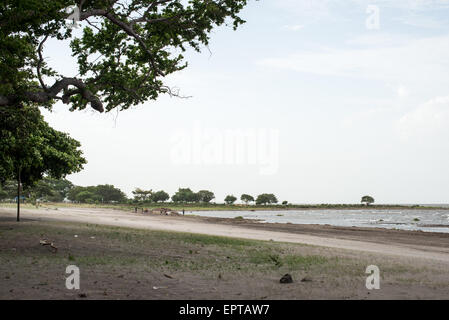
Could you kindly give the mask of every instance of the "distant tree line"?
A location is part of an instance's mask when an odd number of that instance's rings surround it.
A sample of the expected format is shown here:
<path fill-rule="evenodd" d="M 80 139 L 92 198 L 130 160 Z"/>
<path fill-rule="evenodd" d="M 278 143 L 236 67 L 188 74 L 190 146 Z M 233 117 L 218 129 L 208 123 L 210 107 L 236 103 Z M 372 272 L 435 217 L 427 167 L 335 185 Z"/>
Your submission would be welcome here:
<path fill-rule="evenodd" d="M 212 191 L 206 190 L 193 191 L 189 188 L 180 188 L 171 196 L 166 192 L 162 190 L 156 191 L 137 188 L 132 192 L 133 198 L 129 200 L 124 192 L 112 185 L 107 184 L 94 186 L 77 186 L 66 179 L 55 179 L 48 176 L 23 190 L 23 198 L 30 202 L 57 202 L 68 201 L 78 203 L 161 203 L 169 201 L 179 204 L 209 204 L 215 199 L 215 195 Z M 278 200 L 274 194 L 268 194 L 264 193 L 259 195 L 255 198 L 248 194 L 242 194 L 239 199 L 247 205 L 251 204 L 262 205 L 277 204 Z M 0 189 L 0 201 L 16 201 L 17 182 L 9 179 Z M 233 195 L 227 195 L 224 199 L 224 204 L 231 205 L 237 201 L 237 197 Z M 281 204 L 286 205 L 286 200 Z"/>
<path fill-rule="evenodd" d="M 71 182 L 65 179 L 55 179 L 47 176 L 32 185 L 25 186 L 22 194 L 24 198 L 33 201 L 39 200 L 47 202 L 63 202 L 67 197 L 68 193 L 74 186 Z M 2 187 L 0 185 L 0 200 L 15 200 L 17 197 L 17 182 L 14 180 L 7 180 Z"/>
<path fill-rule="evenodd" d="M 169 194 L 162 190 L 153 192 L 152 190 L 145 190 L 138 188 L 137 188 L 132 192 L 134 196 L 134 201 L 139 202 L 146 202 L 144 203 L 153 202 L 157 203 L 160 202 L 164 202 L 168 200 L 170 198 Z"/>
<path fill-rule="evenodd" d="M 23 198 L 30 202 L 56 202 L 69 201 L 79 203 L 119 203 L 126 202 L 127 198 L 124 192 L 112 185 L 104 184 L 106 185 L 89 186 L 85 187 L 72 185 L 74 184 L 66 179 L 55 179 L 47 176 L 35 183 L 24 188 L 23 193 Z M 0 187 L 0 200 L 4 200 L 16 201 L 17 197 L 16 193 L 17 187 L 17 181 L 9 180 Z"/>
<path fill-rule="evenodd" d="M 124 192 L 112 185 L 107 184 L 94 186 L 76 186 L 67 179 L 57 179 L 47 176 L 31 185 L 26 185 L 23 190 L 21 201 L 25 200 L 32 203 L 39 202 L 57 202 L 68 201 L 78 203 L 119 203 L 138 204 L 165 203 L 171 200 L 171 203 L 180 204 L 194 204 L 203 205 L 210 204 L 215 198 L 214 192 L 207 190 L 200 190 L 196 193 L 189 188 L 180 188 L 171 196 L 166 192 L 162 190 L 156 191 L 137 188 L 132 192 L 133 198 L 129 199 Z M 278 204 L 278 200 L 274 194 L 264 193 L 254 197 L 248 194 L 241 194 L 240 199 L 245 205 L 273 205 Z M 14 180 L 7 180 L 2 186 L 0 183 L 0 201 L 12 201 L 16 202 L 17 196 L 17 182 Z M 233 205 L 239 199 L 231 194 L 224 198 L 225 205 Z M 361 203 L 367 206 L 374 203 L 374 198 L 367 195 L 361 198 Z M 347 204 L 337 205 L 321 204 L 314 207 L 357 206 Z M 305 209 L 311 205 L 294 205 L 298 208 L 304 207 Z M 290 205 L 286 200 L 280 203 L 284 206 Z"/>

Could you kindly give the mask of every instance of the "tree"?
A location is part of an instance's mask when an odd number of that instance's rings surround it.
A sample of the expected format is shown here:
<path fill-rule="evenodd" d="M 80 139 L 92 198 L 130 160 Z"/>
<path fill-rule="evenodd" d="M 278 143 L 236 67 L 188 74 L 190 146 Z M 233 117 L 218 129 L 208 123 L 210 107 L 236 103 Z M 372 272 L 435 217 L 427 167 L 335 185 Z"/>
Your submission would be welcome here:
<path fill-rule="evenodd" d="M 367 206 L 368 206 L 373 203 L 375 202 L 373 201 L 375 201 L 373 197 L 366 195 L 367 196 L 363 196 L 361 200 L 361 203 L 365 203 L 366 205 Z"/>
<path fill-rule="evenodd" d="M 20 202 L 22 187 L 30 187 L 36 182 L 42 179 L 44 175 L 55 178 L 61 178 L 68 174 L 80 171 L 86 162 L 82 155 L 82 151 L 78 149 L 81 144 L 67 134 L 57 131 L 52 128 L 44 121 L 39 109 L 28 105 L 24 105 L 18 108 L 8 106 L 0 108 L 0 178 L 2 183 L 9 179 L 17 180 L 17 221 L 20 221 Z"/>
<path fill-rule="evenodd" d="M 49 108 L 58 100 L 71 105 L 71 110 L 84 109 L 89 103 L 93 109 L 100 112 L 112 110 L 116 108 L 122 110 L 149 100 L 156 100 L 160 94 L 179 95 L 176 91 L 170 89 L 163 81 L 166 76 L 186 68 L 187 64 L 181 54 L 188 46 L 199 52 L 202 46 L 208 45 L 211 31 L 217 26 L 232 23 L 234 30 L 244 22 L 238 15 L 248 0 L 152 0 L 130 0 L 126 1 L 108 0 L 20 0 L 4 0 L 0 10 L 0 102 L 0 106 L 19 106 L 23 103 L 36 103 Z M 69 42 L 79 73 L 76 77 L 64 75 L 50 67 L 45 59 L 44 45 L 47 41 L 60 41 L 61 47 Z M 82 27 L 82 35 L 76 36 L 72 31 L 72 27 L 67 25 L 69 15 Z M 72 5 L 77 6 L 70 14 L 65 11 Z"/>
<path fill-rule="evenodd" d="M 0 200 L 5 200 L 5 199 L 9 200 L 14 199 L 17 195 L 17 182 L 16 182 L 13 180 L 8 180 L 1 184 L 0 185 Z"/>
<path fill-rule="evenodd" d="M 197 202 L 199 201 L 199 197 L 197 193 L 195 193 L 189 188 L 179 188 L 177 192 L 172 196 L 172 201 L 175 202 L 187 202 L 185 203 L 192 202 Z"/>
<path fill-rule="evenodd" d="M 85 187 L 81 186 L 75 186 L 69 191 L 67 196 L 69 200 L 84 203 L 105 202 L 103 203 L 119 202 L 123 202 L 126 200 L 126 196 L 120 189 L 116 188 L 112 185 L 104 184 L 106 185 L 89 186 Z"/>
<path fill-rule="evenodd" d="M 284 201 L 283 200 L 282 205 L 288 205 L 288 201 Z"/>
<path fill-rule="evenodd" d="M 197 192 L 198 198 L 200 202 L 208 203 L 215 198 L 215 196 L 213 192 L 206 190 L 201 190 Z"/>
<path fill-rule="evenodd" d="M 74 187 L 72 183 L 65 179 L 56 179 L 47 176 L 39 181 L 25 192 L 31 193 L 35 195 L 36 199 L 40 199 L 44 201 L 59 202 L 63 201 L 67 196 L 69 191 Z"/>
<path fill-rule="evenodd" d="M 88 187 L 80 186 L 75 186 L 75 187 L 71 189 L 68 193 L 68 199 L 72 201 L 83 203 L 89 203 L 100 202 L 101 200 L 101 196 L 97 194 L 97 191 L 95 186 L 86 186 Z"/>
<path fill-rule="evenodd" d="M 8 190 L 6 190 L 0 186 L 0 200 L 3 200 L 8 199 L 9 195 Z"/>
<path fill-rule="evenodd" d="M 76 195 L 75 197 L 76 201 L 83 203 L 92 203 L 96 201 L 99 201 L 99 197 L 94 193 L 85 189 L 77 194 Z"/>
<path fill-rule="evenodd" d="M 138 188 L 131 192 L 134 194 L 134 199 L 138 201 L 143 201 L 143 202 L 151 199 L 152 191 L 153 190 L 145 190 Z"/>
<path fill-rule="evenodd" d="M 112 185 L 104 184 L 106 185 L 97 185 L 95 188 L 95 192 L 94 192 L 102 202 L 108 203 L 113 202 L 122 202 L 126 200 L 126 196 L 120 189 L 116 188 Z"/>
<path fill-rule="evenodd" d="M 58 202 L 63 201 L 67 198 L 68 194 L 68 193 L 74 186 L 72 182 L 66 179 L 57 179 L 47 178 L 47 182 L 51 185 L 53 190 L 55 194 L 52 199 L 49 199 L 49 201 L 53 201 Z"/>
<path fill-rule="evenodd" d="M 278 202 L 278 201 L 274 194 L 268 194 L 264 193 L 257 196 L 256 203 L 258 205 L 263 204 L 261 205 L 270 204 L 274 204 Z"/>
<path fill-rule="evenodd" d="M 254 202 L 254 197 L 253 197 L 250 195 L 246 194 L 242 194 L 240 198 L 241 201 L 245 202 L 245 203 L 247 206 L 249 202 Z"/>
<path fill-rule="evenodd" d="M 228 204 L 229 205 L 234 203 L 237 199 L 235 196 L 231 195 L 227 195 L 224 200 L 226 204 Z"/>
<path fill-rule="evenodd" d="M 86 188 L 84 187 L 78 186 L 74 186 L 73 188 L 68 191 L 67 197 L 69 200 L 75 202 L 80 200 L 77 200 L 77 195 L 81 192 L 86 190 Z"/>
<path fill-rule="evenodd" d="M 168 193 L 164 192 L 166 191 L 160 190 L 162 191 L 158 191 L 152 194 L 151 199 L 152 201 L 157 203 L 158 202 L 164 202 L 170 198 Z"/>

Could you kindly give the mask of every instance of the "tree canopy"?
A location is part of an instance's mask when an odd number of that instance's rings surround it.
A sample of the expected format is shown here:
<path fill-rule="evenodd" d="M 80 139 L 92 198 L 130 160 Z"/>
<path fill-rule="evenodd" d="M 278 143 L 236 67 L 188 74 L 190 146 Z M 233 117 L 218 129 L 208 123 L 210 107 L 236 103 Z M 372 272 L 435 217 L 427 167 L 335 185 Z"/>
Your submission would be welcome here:
<path fill-rule="evenodd" d="M 132 193 L 134 195 L 134 199 L 137 201 L 146 201 L 150 199 L 153 192 L 152 190 L 144 190 L 140 188 L 136 188 Z"/>
<path fill-rule="evenodd" d="M 256 203 L 257 205 L 262 204 L 275 204 L 279 202 L 274 194 L 268 194 L 264 193 L 257 196 L 256 201 Z"/>
<path fill-rule="evenodd" d="M 206 190 L 201 190 L 197 192 L 198 196 L 198 200 L 201 202 L 208 203 L 214 199 L 215 197 L 214 193 L 210 191 Z"/>
<path fill-rule="evenodd" d="M 156 192 L 154 192 L 151 197 L 151 199 L 152 201 L 157 203 L 158 202 L 164 202 L 171 198 L 170 197 L 168 193 L 162 190 Z"/>
<path fill-rule="evenodd" d="M 101 202 L 118 202 L 122 201 L 126 199 L 126 195 L 119 189 L 114 187 L 113 185 L 106 184 L 104 185 L 97 185 L 95 188 L 95 193 L 101 198 Z"/>
<path fill-rule="evenodd" d="M 374 201 L 374 198 L 368 195 L 364 196 L 363 196 L 361 200 L 361 203 L 365 203 L 367 206 L 373 203 L 374 203 L 375 199 Z"/>
<path fill-rule="evenodd" d="M 246 194 L 242 194 L 240 198 L 241 201 L 245 202 L 245 204 L 249 204 L 247 203 L 252 202 L 255 200 L 254 197 L 253 197 L 250 195 Z"/>
<path fill-rule="evenodd" d="M 42 201 L 55 202 L 62 202 L 67 196 L 69 191 L 74 187 L 72 183 L 65 179 L 57 179 L 49 177 L 45 177 L 39 181 L 33 186 L 23 193 L 27 193 L 29 198 L 33 197 Z"/>
<path fill-rule="evenodd" d="M 20 221 L 20 202 L 22 185 L 29 187 L 43 178 L 44 175 L 55 178 L 61 178 L 68 174 L 80 171 L 86 162 L 82 155 L 82 151 L 78 149 L 81 144 L 67 134 L 53 129 L 44 120 L 38 108 L 24 104 L 17 108 L 13 106 L 1 107 L 0 112 L 0 184 L 4 184 L 8 180 L 17 180 L 17 221 Z"/>
<path fill-rule="evenodd" d="M 85 187 L 81 186 L 76 186 L 71 189 L 68 193 L 68 200 L 72 201 L 84 203 L 103 203 L 122 202 L 127 199 L 125 194 L 121 190 L 117 188 L 112 185 L 104 184 L 106 185 L 89 186 Z"/>
<path fill-rule="evenodd" d="M 238 199 L 235 196 L 231 195 L 227 195 L 224 200 L 227 205 L 232 204 Z"/>
<path fill-rule="evenodd" d="M 101 112 L 118 108 L 125 109 L 149 100 L 156 100 L 160 94 L 179 95 L 164 83 L 165 77 L 188 66 L 182 53 L 189 47 L 197 51 L 209 43 L 211 31 L 217 26 L 229 23 L 235 29 L 244 22 L 238 15 L 248 0 L 39 0 L 4 0 L 0 9 L 0 106 L 19 106 L 25 103 L 50 107 L 58 100 L 70 105 L 71 110 L 84 109 L 89 104 L 94 109 Z M 79 72 L 76 76 L 64 74 L 48 65 L 44 49 L 48 40 L 59 41 L 63 46 L 69 43 L 74 61 Z M 68 18 L 73 19 L 83 32 L 73 32 L 73 26 L 68 24 Z"/>
<path fill-rule="evenodd" d="M 11 107 L 5 107 L 0 110 L 0 179 L 4 182 L 9 179 L 16 180 L 20 177 L 21 182 L 26 186 L 30 186 L 35 182 L 43 178 L 44 175 L 55 178 L 61 178 L 68 174 L 80 171 L 83 167 L 86 161 L 82 156 L 82 151 L 79 149 L 80 143 L 65 133 L 52 129 L 43 119 L 38 108 L 25 105 L 18 109 Z"/>
<path fill-rule="evenodd" d="M 179 188 L 177 192 L 172 196 L 172 201 L 175 202 L 187 202 L 185 203 L 192 202 L 197 202 L 199 201 L 199 197 L 197 193 L 193 192 L 190 188 Z"/>

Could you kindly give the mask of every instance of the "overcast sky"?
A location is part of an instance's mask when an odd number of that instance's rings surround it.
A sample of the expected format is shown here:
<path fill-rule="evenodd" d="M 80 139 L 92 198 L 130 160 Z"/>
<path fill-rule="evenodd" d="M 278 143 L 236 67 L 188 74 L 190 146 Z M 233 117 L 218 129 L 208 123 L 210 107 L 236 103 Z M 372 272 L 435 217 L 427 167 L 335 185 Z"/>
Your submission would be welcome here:
<path fill-rule="evenodd" d="M 252 0 L 241 15 L 248 22 L 236 31 L 223 27 L 213 32 L 210 46 L 200 54 L 191 52 L 186 55 L 189 62 L 189 68 L 167 79 L 168 84 L 179 88 L 189 99 L 163 97 L 126 111 L 100 114 L 90 110 L 69 113 L 67 105 L 57 103 L 52 113 L 44 112 L 46 120 L 57 129 L 68 133 L 80 142 L 88 163 L 82 172 L 67 177 L 77 185 L 113 184 L 129 194 L 136 187 L 166 191 L 172 194 L 180 187 L 189 187 L 195 191 L 205 188 L 215 192 L 217 202 L 222 202 L 226 195 L 273 193 L 280 199 L 295 203 L 357 203 L 364 194 L 372 195 L 378 203 L 449 203 L 449 27 L 448 22 L 449 0 L 394 0 L 389 1 L 335 0 Z M 67 49 L 56 43 L 50 43 L 44 52 L 53 67 L 76 74 Z"/>

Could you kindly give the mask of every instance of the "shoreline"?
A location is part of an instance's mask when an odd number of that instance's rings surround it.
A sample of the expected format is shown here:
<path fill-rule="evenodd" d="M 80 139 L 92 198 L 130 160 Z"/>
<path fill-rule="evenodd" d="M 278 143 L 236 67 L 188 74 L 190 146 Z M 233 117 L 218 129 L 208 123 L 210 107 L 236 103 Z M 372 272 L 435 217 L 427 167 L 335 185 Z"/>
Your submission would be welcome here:
<path fill-rule="evenodd" d="M 269 205 L 265 206 L 247 205 L 235 205 L 215 204 L 205 205 L 164 203 L 132 204 L 108 204 L 66 203 L 57 203 L 50 202 L 40 204 L 40 208 L 54 207 L 69 208 L 103 209 L 126 210 L 133 210 L 137 207 L 139 211 L 143 209 L 151 210 L 163 207 L 175 211 L 182 212 L 183 208 L 186 212 L 201 211 L 241 211 L 246 212 L 269 211 L 315 210 L 367 210 L 434 210 L 449 210 L 449 203 L 447 206 L 409 205 L 385 205 L 379 204 L 375 205 L 343 204 L 322 204 L 300 205 Z M 16 208 L 16 203 L 1 202 L 0 208 Z M 34 209 L 37 207 L 29 203 L 23 203 L 20 208 L 30 209 Z"/>
<path fill-rule="evenodd" d="M 421 258 L 449 262 L 449 233 L 427 232 L 357 227 L 338 227 L 326 225 L 310 225 L 271 223 L 260 223 L 253 220 L 190 216 L 177 216 L 148 214 L 144 215 L 132 212 L 106 209 L 66 208 L 56 209 L 23 209 L 22 214 L 23 220 L 81 222 L 83 223 L 177 232 L 203 234 L 233 238 L 260 240 L 302 244 L 359 251 L 364 252 L 401 256 L 411 258 Z M 15 211 L 10 208 L 0 208 L 0 220 L 11 221 L 15 218 Z"/>

